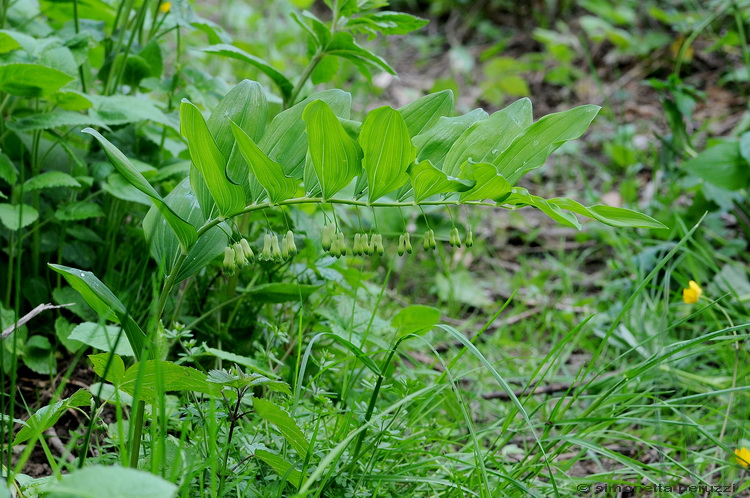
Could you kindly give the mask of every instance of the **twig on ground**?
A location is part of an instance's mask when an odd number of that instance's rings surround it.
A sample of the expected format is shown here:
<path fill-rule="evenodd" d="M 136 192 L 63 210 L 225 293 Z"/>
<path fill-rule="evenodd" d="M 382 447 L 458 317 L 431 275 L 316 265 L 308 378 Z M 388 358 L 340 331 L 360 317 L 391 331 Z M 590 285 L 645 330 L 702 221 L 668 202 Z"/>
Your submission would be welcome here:
<path fill-rule="evenodd" d="M 53 305 L 48 303 L 46 304 L 40 304 L 31 311 L 19 319 L 18 321 L 7 328 L 0 334 L 0 339 L 4 339 L 10 335 L 15 330 L 19 328 L 36 316 L 44 311 L 54 309 L 71 306 L 75 303 L 59 305 Z"/>

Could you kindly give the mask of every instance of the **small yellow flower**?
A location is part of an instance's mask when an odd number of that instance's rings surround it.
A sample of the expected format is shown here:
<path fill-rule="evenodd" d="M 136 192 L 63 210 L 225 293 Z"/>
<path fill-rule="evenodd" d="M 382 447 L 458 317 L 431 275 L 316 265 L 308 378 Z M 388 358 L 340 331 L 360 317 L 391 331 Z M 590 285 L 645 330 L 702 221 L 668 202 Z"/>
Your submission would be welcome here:
<path fill-rule="evenodd" d="M 159 9 L 160 12 L 165 13 L 165 14 L 170 12 L 171 8 L 171 2 L 164 2 L 160 4 Z"/>
<path fill-rule="evenodd" d="M 703 292 L 702 288 L 694 281 L 692 279 L 689 283 L 689 288 L 683 289 L 683 301 L 688 304 L 692 304 L 697 303 L 699 299 Z"/>
<path fill-rule="evenodd" d="M 735 449 L 735 459 L 738 464 L 745 468 L 748 468 L 750 464 L 750 451 L 745 446 L 740 449 Z"/>

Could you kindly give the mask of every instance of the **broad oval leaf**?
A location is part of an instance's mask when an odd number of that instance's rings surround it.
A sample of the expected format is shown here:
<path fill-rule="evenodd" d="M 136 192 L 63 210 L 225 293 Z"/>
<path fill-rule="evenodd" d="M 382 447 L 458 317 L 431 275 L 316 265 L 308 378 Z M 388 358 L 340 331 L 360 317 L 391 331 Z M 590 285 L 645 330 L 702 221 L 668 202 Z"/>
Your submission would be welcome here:
<path fill-rule="evenodd" d="M 60 171 L 49 171 L 37 175 L 26 181 L 24 185 L 24 191 L 42 190 L 43 189 L 67 187 L 70 188 L 80 188 L 81 184 L 74 178 L 68 174 Z"/>
<path fill-rule="evenodd" d="M 388 106 L 384 106 L 368 113 L 362 125 L 359 137 L 359 141 L 364 153 L 363 165 L 367 175 L 369 192 L 368 197 L 371 203 L 404 185 L 409 179 L 407 170 L 414 161 L 416 156 L 416 149 L 411 143 L 411 138 L 406 124 L 400 114 Z"/>
<path fill-rule="evenodd" d="M 270 201 L 275 204 L 293 197 L 297 189 L 297 181 L 285 175 L 282 166 L 268 158 L 248 135 L 236 124 L 232 123 L 232 130 L 236 139 L 239 150 L 247 163 L 255 179 L 260 183 L 267 193 Z"/>
<path fill-rule="evenodd" d="M 503 152 L 492 161 L 500 174 L 507 178 L 510 183 L 514 184 L 526 173 L 543 165 L 548 156 L 567 141 L 579 138 L 588 128 L 590 124 L 601 108 L 595 105 L 584 105 L 566 111 L 547 115 L 532 125 Z"/>
<path fill-rule="evenodd" d="M 209 131 L 205 121 L 198 108 L 188 101 L 183 99 L 180 109 L 180 121 L 182 134 L 187 138 L 190 153 L 193 163 L 202 177 L 222 217 L 229 217 L 242 211 L 245 206 L 245 197 L 243 188 L 230 182 L 226 175 L 226 158 L 222 155 Z"/>
<path fill-rule="evenodd" d="M 95 130 L 87 128 L 82 131 L 91 135 L 98 140 L 104 149 L 105 153 L 117 170 L 130 184 L 141 192 L 150 197 L 157 209 L 161 212 L 169 226 L 173 230 L 179 241 L 183 251 L 187 251 L 197 238 L 197 231 L 193 226 L 174 212 L 164 201 L 161 196 L 120 150 Z"/>
<path fill-rule="evenodd" d="M 102 491 L 106 488 L 106 495 L 110 498 L 171 498 L 177 495 L 178 487 L 174 484 L 149 472 L 117 466 L 93 465 L 63 476 L 61 480 L 54 483 L 45 491 L 51 496 L 59 497 L 63 496 L 68 497 L 73 496 L 81 498 L 96 498 L 102 496 Z"/>
<path fill-rule="evenodd" d="M 432 126 L 413 138 L 412 142 L 417 148 L 417 161 L 430 160 L 437 168 L 442 169 L 446 157 L 452 146 L 467 129 L 476 122 L 487 118 L 488 114 L 483 109 L 473 109 L 475 110 L 461 116 L 451 117 L 444 116 L 439 118 L 437 122 Z"/>
<path fill-rule="evenodd" d="M 505 108 L 492 114 L 489 118 L 474 123 L 464 131 L 451 147 L 447 155 L 442 170 L 450 176 L 458 176 L 462 165 L 469 160 L 475 163 L 487 162 L 491 163 L 510 146 L 512 142 L 528 128 L 533 121 L 531 101 L 526 98 L 517 101 Z"/>
<path fill-rule="evenodd" d="M 508 196 L 511 192 L 511 185 L 502 175 L 498 174 L 496 169 L 492 164 L 486 163 L 479 163 L 475 164 L 466 162 L 462 168 L 462 177 L 475 182 L 475 184 L 472 188 L 461 193 L 460 198 L 461 202 L 468 201 L 473 201 L 491 199 L 499 201 Z"/>
<path fill-rule="evenodd" d="M 402 335 L 410 334 L 431 329 L 440 321 L 441 315 L 441 311 L 433 307 L 421 305 L 412 305 L 402 309 L 395 315 L 391 321 L 391 325 Z"/>
<path fill-rule="evenodd" d="M 16 204 L 0 203 L 0 223 L 10 230 L 16 231 L 29 225 L 38 219 L 39 215 L 38 211 L 31 206 L 24 204 Z"/>
<path fill-rule="evenodd" d="M 301 487 L 303 474 L 298 470 L 289 462 L 279 455 L 268 451 L 258 449 L 255 452 L 255 457 L 266 463 L 284 480 L 285 480 L 297 488 Z"/>
<path fill-rule="evenodd" d="M 260 398 L 254 398 L 253 403 L 254 410 L 260 417 L 277 427 L 286 441 L 287 441 L 302 459 L 306 458 L 309 448 L 309 442 L 292 417 L 284 410 L 273 402 Z"/>
<path fill-rule="evenodd" d="M 428 160 L 424 160 L 411 167 L 411 181 L 414 193 L 414 200 L 418 203 L 436 194 L 443 194 L 468 190 L 472 185 L 457 178 L 449 177 L 443 172 L 437 168 Z"/>
<path fill-rule="evenodd" d="M 398 111 L 404 119 L 411 137 L 415 137 L 426 130 L 430 128 L 442 117 L 451 115 L 453 112 L 454 98 L 452 90 L 445 90 L 438 92 L 426 95 L 398 109 Z"/>
<path fill-rule="evenodd" d="M 0 90 L 11 95 L 34 98 L 52 94 L 74 79 L 73 77 L 59 70 L 39 64 L 20 63 L 0 64 Z"/>
<path fill-rule="evenodd" d="M 302 115 L 307 130 L 309 154 L 319 183 L 323 198 L 327 200 L 349 184 L 355 176 L 361 174 L 361 166 L 362 152 L 357 142 L 349 136 L 329 106 L 323 100 L 316 100 L 307 105 Z"/>

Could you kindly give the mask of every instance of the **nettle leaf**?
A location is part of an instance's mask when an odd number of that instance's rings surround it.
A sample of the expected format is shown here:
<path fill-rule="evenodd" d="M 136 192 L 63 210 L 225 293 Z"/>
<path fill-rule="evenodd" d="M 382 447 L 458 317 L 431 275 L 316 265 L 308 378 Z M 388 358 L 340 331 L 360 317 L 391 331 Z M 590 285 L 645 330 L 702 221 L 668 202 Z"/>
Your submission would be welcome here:
<path fill-rule="evenodd" d="M 4 180 L 10 185 L 15 185 L 18 179 L 18 171 L 15 165 L 11 159 L 4 153 L 0 152 L 0 179 Z"/>
<path fill-rule="evenodd" d="M 576 201 L 565 198 L 548 199 L 548 203 L 581 215 L 595 219 L 605 224 L 616 227 L 625 228 L 644 228 L 661 229 L 666 228 L 666 226 L 647 215 L 628 209 L 602 205 L 586 207 Z"/>
<path fill-rule="evenodd" d="M 236 389 L 243 389 L 263 386 L 274 392 L 282 392 L 288 395 L 292 394 L 290 387 L 287 383 L 280 381 L 272 380 L 265 376 L 257 373 L 246 374 L 240 371 L 236 373 L 232 373 L 225 370 L 217 370 L 215 369 L 208 372 L 207 381 L 210 383 L 218 384 L 225 388 Z"/>
<path fill-rule="evenodd" d="M 143 225 L 145 236 L 150 248 L 150 252 L 156 261 L 164 265 L 164 271 L 167 275 L 171 274 L 180 249 L 179 241 L 161 213 L 154 204 L 144 218 Z M 184 262 L 179 271 L 176 282 L 180 282 L 186 278 L 196 273 L 221 254 L 228 244 L 228 236 L 229 228 L 222 224 L 213 227 L 207 231 L 192 245 Z M 201 206 L 195 194 L 190 188 L 190 178 L 185 178 L 164 198 L 164 202 L 169 205 L 172 210 L 194 227 L 201 227 L 206 220 Z"/>
<path fill-rule="evenodd" d="M 500 201 L 508 196 L 511 192 L 511 185 L 500 173 L 499 175 L 494 165 L 487 163 L 472 163 L 466 162 L 461 169 L 463 178 L 475 181 L 475 184 L 472 188 L 461 193 L 460 198 L 461 202 L 491 199 L 496 201 Z"/>
<path fill-rule="evenodd" d="M 26 421 L 24 426 L 18 432 L 13 442 L 13 446 L 20 444 L 32 438 L 37 438 L 41 437 L 42 433 L 56 424 L 60 417 L 70 408 L 78 407 L 89 406 L 91 401 L 91 394 L 87 391 L 82 389 L 77 391 L 70 397 L 60 400 L 53 404 L 45 406 L 37 411 Z"/>
<path fill-rule="evenodd" d="M 326 54 L 333 55 L 344 58 L 356 63 L 363 63 L 377 67 L 393 75 L 397 74 L 385 60 L 357 44 L 351 33 L 345 32 L 336 32 L 326 48 Z"/>
<path fill-rule="evenodd" d="M 124 329 L 130 345 L 135 354 L 136 358 L 140 358 L 145 349 L 146 337 L 144 333 L 130 315 L 125 307 L 109 288 L 100 281 L 93 273 L 61 265 L 48 263 L 49 267 L 63 276 L 73 289 L 77 291 L 102 319 L 122 323 Z"/>
<path fill-rule="evenodd" d="M 78 91 L 72 90 L 61 90 L 52 95 L 52 97 L 60 108 L 69 111 L 80 111 L 88 109 L 92 107 L 93 103 L 89 96 Z"/>
<path fill-rule="evenodd" d="M 413 138 L 412 142 L 417 148 L 417 161 L 429 160 L 438 168 L 443 169 L 444 161 L 452 146 L 465 131 L 476 122 L 487 118 L 488 114 L 483 109 L 475 109 L 470 112 L 461 116 L 451 117 L 443 116 L 439 118 L 435 124 Z"/>
<path fill-rule="evenodd" d="M 125 365 L 120 355 L 113 353 L 98 353 L 100 354 L 88 355 L 88 357 L 92 363 L 94 372 L 100 377 L 108 382 L 112 383 L 115 387 L 119 386 L 125 373 Z"/>
<path fill-rule="evenodd" d="M 416 149 L 411 143 L 411 139 L 406 124 L 400 114 L 392 108 L 386 106 L 374 110 L 368 113 L 364 121 L 360 132 L 359 141 L 364 154 L 363 165 L 367 175 L 369 192 L 368 201 L 372 202 L 404 185 L 409 179 L 407 170 L 414 161 L 416 154 Z"/>
<path fill-rule="evenodd" d="M 724 142 L 713 146 L 705 150 L 695 157 L 686 162 L 683 166 L 685 170 L 703 180 L 720 188 L 733 191 L 747 187 L 750 182 L 750 168 L 746 157 L 743 157 L 743 149 L 749 149 L 748 145 L 741 146 L 741 142 Z M 747 133 L 743 138 L 743 142 L 749 142 Z"/>
<path fill-rule="evenodd" d="M 286 176 L 281 165 L 268 158 L 248 135 L 238 126 L 233 123 L 232 130 L 236 139 L 239 150 L 247 163 L 254 177 L 262 185 L 266 192 L 270 201 L 276 204 L 289 198 L 293 197 L 296 192 L 298 182 L 292 178 Z"/>
<path fill-rule="evenodd" d="M 204 52 L 216 54 L 242 61 L 252 65 L 257 68 L 269 77 L 278 87 L 282 95 L 285 99 L 289 97 L 293 91 L 294 85 L 280 72 L 274 68 L 267 62 L 240 49 L 232 45 L 226 44 L 216 44 L 203 49 Z"/>
<path fill-rule="evenodd" d="M 387 11 L 378 11 L 359 16 L 349 20 L 347 23 L 347 27 L 362 27 L 367 28 L 372 31 L 379 32 L 386 35 L 404 35 L 410 33 L 423 27 L 429 23 L 429 21 L 412 15 L 399 12 Z"/>
<path fill-rule="evenodd" d="M 59 70 L 38 64 L 18 63 L 0 64 L 0 90 L 11 95 L 33 98 L 52 94 L 74 79 L 73 77 Z"/>
<path fill-rule="evenodd" d="M 357 142 L 348 135 L 329 106 L 323 100 L 316 100 L 307 105 L 301 117 L 306 123 L 309 145 L 309 153 L 321 190 L 324 199 L 330 198 L 350 183 L 354 177 L 361 174 L 361 168 L 362 152 Z"/>
<path fill-rule="evenodd" d="M 53 483 L 46 491 L 52 497 L 73 496 L 81 498 L 95 498 L 102 495 L 102 490 L 106 488 L 106 495 L 110 498 L 171 498 L 177 496 L 178 486 L 149 472 L 135 469 L 116 466 L 93 465 L 64 475 L 61 480 Z"/>
<path fill-rule="evenodd" d="M 532 125 L 503 152 L 492 161 L 499 173 L 506 177 L 511 184 L 515 184 L 526 173 L 543 165 L 547 157 L 567 141 L 579 138 L 588 128 L 590 124 L 601 108 L 595 105 L 584 105 L 562 112 L 547 115 Z"/>
<path fill-rule="evenodd" d="M 187 252 L 188 248 L 197 240 L 197 231 L 192 225 L 179 216 L 166 204 L 161 196 L 120 150 L 95 130 L 87 128 L 82 131 L 91 135 L 100 143 L 111 162 L 128 183 L 149 197 L 157 208 L 162 214 L 170 227 L 174 232 L 181 244 L 183 251 Z"/>
<path fill-rule="evenodd" d="M 209 382 L 205 374 L 195 369 L 179 365 L 169 361 L 146 360 L 148 361 L 136 363 L 126 370 L 120 382 L 119 389 L 126 393 L 135 396 L 136 392 L 145 403 L 154 404 L 159 393 L 173 391 L 192 391 L 215 395 L 219 395 L 219 388 L 217 384 Z"/>
<path fill-rule="evenodd" d="M 266 463 L 280 476 L 296 488 L 299 488 L 302 484 L 302 473 L 294 468 L 292 464 L 286 460 L 280 455 L 263 450 L 255 450 L 255 457 Z"/>
<path fill-rule="evenodd" d="M 81 184 L 73 177 L 66 173 L 58 171 L 48 171 L 35 176 L 24 183 L 24 191 L 29 191 L 53 188 L 67 187 L 70 188 L 80 188 Z"/>
<path fill-rule="evenodd" d="M 37 114 L 14 121 L 10 121 L 6 123 L 8 128 L 17 132 L 26 132 L 72 126 L 78 127 L 83 126 L 95 126 L 106 127 L 105 123 L 97 118 L 75 112 L 62 110 Z"/>
<path fill-rule="evenodd" d="M 305 123 L 302 119 L 302 114 L 309 103 L 316 100 L 325 101 L 337 117 L 346 119 L 350 117 L 351 103 L 351 94 L 340 90 L 327 90 L 312 95 L 301 102 L 278 114 L 267 127 L 264 135 L 258 145 L 261 150 L 272 160 L 282 165 L 285 174 L 296 179 L 302 178 L 306 155 L 308 148 L 308 140 Z"/>
<path fill-rule="evenodd" d="M 452 90 L 444 90 L 442 91 L 424 96 L 398 109 L 406 124 L 411 137 L 415 137 L 424 131 L 430 128 L 442 117 L 447 116 L 453 113 L 454 99 Z"/>
<path fill-rule="evenodd" d="M 21 205 L 16 204 L 0 203 L 0 221 L 4 226 L 10 230 L 15 231 L 30 225 L 38 219 L 39 215 L 38 211 L 31 206 L 25 204 Z"/>
<path fill-rule="evenodd" d="M 391 325 L 402 335 L 410 334 L 428 330 L 435 326 L 440 321 L 441 315 L 441 311 L 433 307 L 421 305 L 413 305 L 404 308 L 397 313 L 391 321 Z"/>
<path fill-rule="evenodd" d="M 467 190 L 472 187 L 470 184 L 459 179 L 447 176 L 444 172 L 435 167 L 429 160 L 424 160 L 411 167 L 411 181 L 414 192 L 414 198 L 415 202 L 420 202 L 434 195 Z"/>
<path fill-rule="evenodd" d="M 91 202 L 86 202 L 82 201 L 68 204 L 62 206 L 56 210 L 55 215 L 56 218 L 62 221 L 79 221 L 87 219 L 102 217 L 104 216 L 104 212 L 98 204 Z"/>
<path fill-rule="evenodd" d="M 531 101 L 525 98 L 517 101 L 505 108 L 492 114 L 489 118 L 475 122 L 463 132 L 449 150 L 443 166 L 443 171 L 450 176 L 459 176 L 462 165 L 467 161 L 493 163 L 511 144 L 519 136 L 532 124 L 533 120 Z"/>
<path fill-rule="evenodd" d="M 100 121 L 106 125 L 120 125 L 132 123 L 137 123 L 148 120 L 168 127 L 173 130 L 177 131 L 176 123 L 146 98 L 126 95 L 113 95 L 109 96 L 93 95 L 88 96 L 94 103 L 94 108 L 90 111 L 92 116 L 97 117 Z"/>
<path fill-rule="evenodd" d="M 208 129 L 205 121 L 198 108 L 187 100 L 183 100 L 180 109 L 180 115 L 181 133 L 187 138 L 191 157 L 194 164 L 204 180 L 221 215 L 225 217 L 229 217 L 242 211 L 245 206 L 245 197 L 243 188 L 230 182 L 226 175 L 226 160 L 218 148 Z"/>
<path fill-rule="evenodd" d="M 277 405 L 270 401 L 260 398 L 254 398 L 253 403 L 254 410 L 261 418 L 274 425 L 281 433 L 284 438 L 292 447 L 303 460 L 309 451 L 309 442 L 292 417 L 287 412 Z"/>

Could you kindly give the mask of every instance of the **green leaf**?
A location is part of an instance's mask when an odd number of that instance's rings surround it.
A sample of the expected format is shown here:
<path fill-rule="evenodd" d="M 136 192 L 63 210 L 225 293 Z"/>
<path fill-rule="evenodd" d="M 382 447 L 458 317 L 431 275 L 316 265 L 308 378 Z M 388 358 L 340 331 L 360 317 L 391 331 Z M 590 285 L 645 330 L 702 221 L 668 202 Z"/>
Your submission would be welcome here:
<path fill-rule="evenodd" d="M 134 187 L 146 195 L 150 197 L 156 207 L 162 214 L 180 242 L 182 248 L 185 253 L 197 239 L 197 232 L 195 228 L 170 209 L 161 196 L 120 150 L 95 130 L 87 128 L 82 131 L 91 135 L 102 145 L 107 156 L 120 174 Z"/>
<path fill-rule="evenodd" d="M 547 157 L 564 143 L 579 137 L 587 130 L 590 124 L 601 108 L 595 105 L 584 105 L 563 112 L 546 115 L 532 125 L 503 152 L 492 161 L 499 173 L 505 177 L 513 185 L 526 173 L 543 165 Z"/>
<path fill-rule="evenodd" d="M 441 317 L 441 311 L 433 307 L 421 305 L 412 305 L 402 309 L 395 315 L 391 321 L 391 325 L 398 330 L 401 336 L 419 332 L 429 330 L 439 322 Z"/>
<path fill-rule="evenodd" d="M 412 143 L 417 147 L 417 161 L 430 160 L 438 169 L 444 169 L 444 161 L 452 146 L 465 131 L 476 122 L 487 118 L 488 114 L 483 109 L 476 109 L 462 116 L 450 117 L 440 117 L 436 123 L 412 139 Z"/>
<path fill-rule="evenodd" d="M 552 199 L 547 199 L 549 203 L 578 214 L 595 219 L 605 224 L 616 227 L 627 228 L 633 227 L 659 229 L 667 228 L 666 226 L 654 219 L 644 214 L 629 209 L 600 205 L 590 207 L 586 207 L 573 200 L 565 198 L 556 198 Z"/>
<path fill-rule="evenodd" d="M 38 335 L 34 335 L 27 339 L 22 352 L 22 359 L 24 364 L 31 370 L 36 373 L 44 375 L 53 375 L 57 373 L 57 364 L 56 359 L 52 350 L 52 345 L 47 337 Z"/>
<path fill-rule="evenodd" d="M 81 201 L 61 206 L 55 213 L 56 218 L 62 221 L 79 221 L 92 218 L 103 217 L 104 213 L 98 204 L 91 202 L 85 202 Z"/>
<path fill-rule="evenodd" d="M 209 347 L 204 344 L 203 348 L 208 355 L 233 363 L 246 367 L 259 373 L 267 377 L 278 378 L 278 375 L 275 374 L 262 365 L 250 358 L 233 353 Z"/>
<path fill-rule="evenodd" d="M 57 103 L 60 108 L 69 111 L 80 111 L 88 109 L 92 107 L 93 103 L 89 98 L 89 96 L 80 92 L 73 90 L 62 90 L 55 93 L 52 97 Z"/>
<path fill-rule="evenodd" d="M 466 162 L 461 169 L 463 178 L 475 181 L 475 184 L 472 188 L 461 193 L 460 198 L 461 202 L 468 201 L 473 201 L 491 199 L 499 201 L 508 196 L 511 192 L 511 185 L 502 175 L 498 174 L 496 169 L 492 164 L 484 163 L 479 163 L 475 164 Z"/>
<path fill-rule="evenodd" d="M 279 455 L 263 450 L 255 450 L 255 456 L 270 466 L 278 474 L 284 479 L 296 488 L 300 488 L 302 481 L 302 473 L 294 468 L 289 462 Z"/>
<path fill-rule="evenodd" d="M 742 150 L 739 142 L 723 142 L 707 149 L 685 163 L 684 167 L 687 172 L 709 183 L 721 188 L 733 191 L 745 188 L 750 184 L 750 165 L 742 154 Z"/>
<path fill-rule="evenodd" d="M 168 275 L 172 273 L 176 258 L 180 250 L 179 241 L 161 213 L 154 204 L 145 217 L 143 223 L 144 232 L 152 255 L 157 262 L 164 265 L 164 272 Z M 227 226 L 221 224 L 211 228 L 199 237 L 195 243 L 190 249 L 176 278 L 177 283 L 199 271 L 221 254 L 228 245 Z M 206 220 L 195 194 L 190 187 L 190 178 L 185 178 L 164 198 L 164 202 L 178 215 L 194 227 L 201 227 Z"/>
<path fill-rule="evenodd" d="M 362 152 L 357 143 L 346 132 L 329 106 L 323 100 L 317 100 L 310 103 L 302 114 L 302 118 L 305 122 L 309 141 L 309 152 L 322 193 L 324 199 L 330 198 L 350 183 L 354 177 L 361 174 L 361 166 Z"/>
<path fill-rule="evenodd" d="M 59 70 L 36 64 L 20 63 L 0 64 L 0 90 L 11 95 L 33 98 L 46 96 L 55 92 L 75 78 Z"/>
<path fill-rule="evenodd" d="M 454 98 L 452 90 L 445 90 L 424 96 L 398 109 L 406 124 L 411 137 L 415 137 L 430 128 L 441 118 L 449 115 L 453 113 Z"/>
<path fill-rule="evenodd" d="M 448 177 L 445 173 L 433 166 L 429 160 L 424 160 L 411 167 L 411 180 L 414 192 L 414 200 L 418 203 L 434 195 L 467 190 L 472 186 L 456 178 Z"/>
<path fill-rule="evenodd" d="M 314 85 L 330 82 L 339 71 L 339 59 L 332 56 L 324 56 L 316 66 L 311 75 L 311 80 Z"/>
<path fill-rule="evenodd" d="M 20 205 L 16 205 L 4 203 L 0 203 L 0 221 L 4 226 L 13 231 L 16 231 L 30 225 L 38 219 L 39 215 L 38 211 L 32 207 L 26 204 Z"/>
<path fill-rule="evenodd" d="M 265 376 L 256 373 L 246 374 L 238 369 L 231 372 L 224 370 L 217 370 L 215 369 L 208 372 L 207 381 L 210 383 L 220 384 L 223 388 L 238 389 L 243 389 L 263 386 L 274 392 L 282 392 L 288 395 L 292 394 L 290 387 L 286 382 L 272 380 Z"/>
<path fill-rule="evenodd" d="M 33 177 L 24 183 L 24 191 L 29 191 L 53 188 L 67 187 L 70 188 L 80 188 L 81 184 L 73 177 L 66 173 L 58 171 L 48 171 Z"/>
<path fill-rule="evenodd" d="M 254 398 L 253 403 L 255 411 L 261 418 L 274 425 L 281 433 L 284 438 L 292 447 L 303 460 L 305 458 L 309 450 L 310 443 L 297 425 L 295 421 L 287 412 L 277 405 L 270 401 L 260 398 Z"/>
<path fill-rule="evenodd" d="M 37 438 L 41 437 L 42 433 L 54 425 L 59 419 L 68 409 L 76 407 L 89 406 L 91 399 L 91 395 L 88 391 L 81 389 L 74 393 L 71 397 L 60 400 L 53 404 L 45 406 L 37 411 L 27 420 L 25 424 L 18 432 L 13 442 L 13 446 L 20 444 L 32 438 Z"/>
<path fill-rule="evenodd" d="M 448 176 L 459 176 L 461 167 L 467 160 L 476 163 L 493 163 L 511 144 L 518 137 L 533 123 L 531 100 L 527 99 L 520 99 L 507 107 L 492 114 L 489 118 L 475 122 L 455 141 L 447 155 L 442 169 Z"/>
<path fill-rule="evenodd" d="M 219 395 L 219 387 L 215 384 L 208 381 L 206 375 L 195 369 L 179 365 L 169 361 L 146 360 L 148 361 L 136 363 L 127 369 L 122 378 L 119 389 L 128 394 L 135 396 L 136 391 L 142 400 L 150 404 L 155 403 L 160 392 L 178 391 L 192 391 L 215 395 Z"/>
<path fill-rule="evenodd" d="M 248 165 L 254 177 L 262 185 L 266 192 L 270 201 L 275 204 L 293 197 L 296 192 L 298 182 L 292 178 L 286 176 L 281 165 L 268 158 L 248 135 L 236 124 L 232 123 L 232 129 L 240 151 Z"/>
<path fill-rule="evenodd" d="M 351 33 L 345 32 L 336 32 L 326 48 L 325 53 L 348 59 L 356 63 L 362 63 L 377 67 L 393 75 L 397 73 L 389 66 L 385 60 L 357 44 Z"/>
<path fill-rule="evenodd" d="M 171 498 L 177 495 L 178 487 L 174 484 L 149 472 L 117 466 L 93 465 L 63 476 L 61 480 L 53 483 L 46 491 L 46 496 L 56 497 L 100 498 L 104 489 L 108 498 Z"/>
<path fill-rule="evenodd" d="M 65 266 L 48 263 L 49 267 L 63 276 L 66 280 L 85 300 L 97 313 L 103 319 L 122 323 L 129 343 L 136 357 L 140 359 L 145 350 L 145 335 L 122 303 L 93 273 Z"/>
<path fill-rule="evenodd" d="M 349 20 L 346 27 L 365 27 L 372 31 L 380 32 L 385 35 L 404 35 L 410 33 L 423 27 L 429 23 L 429 21 L 409 14 L 399 12 L 387 11 L 378 11 L 359 16 Z"/>
<path fill-rule="evenodd" d="M 36 114 L 19 120 L 7 122 L 8 129 L 18 132 L 30 132 L 30 131 L 51 129 L 70 126 L 106 126 L 102 121 L 97 118 L 71 111 L 58 111 Z"/>
<path fill-rule="evenodd" d="M 13 185 L 17 182 L 18 178 L 18 172 L 16 167 L 10 158 L 4 153 L 0 152 L 0 179 L 6 181 L 9 185 Z"/>
<path fill-rule="evenodd" d="M 303 112 L 309 103 L 315 100 L 321 100 L 327 103 L 333 112 L 340 118 L 349 119 L 351 107 L 351 94 L 338 90 L 327 90 L 312 95 L 303 101 L 276 115 L 267 128 L 258 146 L 270 159 L 282 165 L 285 174 L 296 179 L 302 178 L 308 144 L 305 122 L 301 119 Z"/>
<path fill-rule="evenodd" d="M 280 72 L 274 68 L 267 62 L 236 47 L 228 44 L 216 44 L 203 49 L 204 52 L 216 54 L 242 61 L 252 65 L 257 68 L 269 77 L 278 87 L 282 95 L 285 99 L 289 97 L 293 91 L 294 85 Z"/>
<path fill-rule="evenodd" d="M 321 288 L 319 285 L 308 285 L 295 283 L 274 282 L 257 285 L 242 291 L 253 296 L 253 302 L 266 303 L 298 302 L 309 297 L 312 293 Z"/>
<path fill-rule="evenodd" d="M 100 377 L 118 387 L 125 373 L 125 366 L 123 360 L 118 354 L 108 353 L 100 353 L 98 354 L 88 355 L 88 357 L 92 363 L 94 372 Z M 106 367 L 109 362 L 109 368 Z"/>
<path fill-rule="evenodd" d="M 231 183 L 226 176 L 226 160 L 218 148 L 208 129 L 205 121 L 199 110 L 187 100 L 183 100 L 180 109 L 180 117 L 181 131 L 188 141 L 190 153 L 193 163 L 202 176 L 221 215 L 225 217 L 229 217 L 242 211 L 245 206 L 245 196 L 242 187 Z"/>
<path fill-rule="evenodd" d="M 364 121 L 360 132 L 359 141 L 364 153 L 363 165 L 367 175 L 369 191 L 369 201 L 373 202 L 400 187 L 409 180 L 407 169 L 414 161 L 416 154 L 416 150 L 412 143 L 405 121 L 398 112 L 386 106 L 374 110 L 368 113 Z"/>
<path fill-rule="evenodd" d="M 90 322 L 85 322 L 76 326 L 68 337 L 78 341 L 101 351 L 114 352 L 119 355 L 130 356 L 134 356 L 134 352 L 126 338 L 119 338 L 122 334 L 122 328 L 118 326 L 113 326 Z"/>
<path fill-rule="evenodd" d="M 96 117 L 103 123 L 107 125 L 120 125 L 132 123 L 139 123 L 143 121 L 152 121 L 170 128 L 176 130 L 176 123 L 166 115 L 151 102 L 142 96 L 111 95 L 113 96 L 89 95 L 89 97 L 94 103 L 94 108 L 91 112 L 92 116 Z"/>
<path fill-rule="evenodd" d="M 581 226 L 576 216 L 571 213 L 563 211 L 559 206 L 551 204 L 546 200 L 541 197 L 532 195 L 525 189 L 516 187 L 512 189 L 512 194 L 502 202 L 516 207 L 529 206 L 536 207 L 552 219 L 566 226 L 572 227 L 580 230 Z"/>

